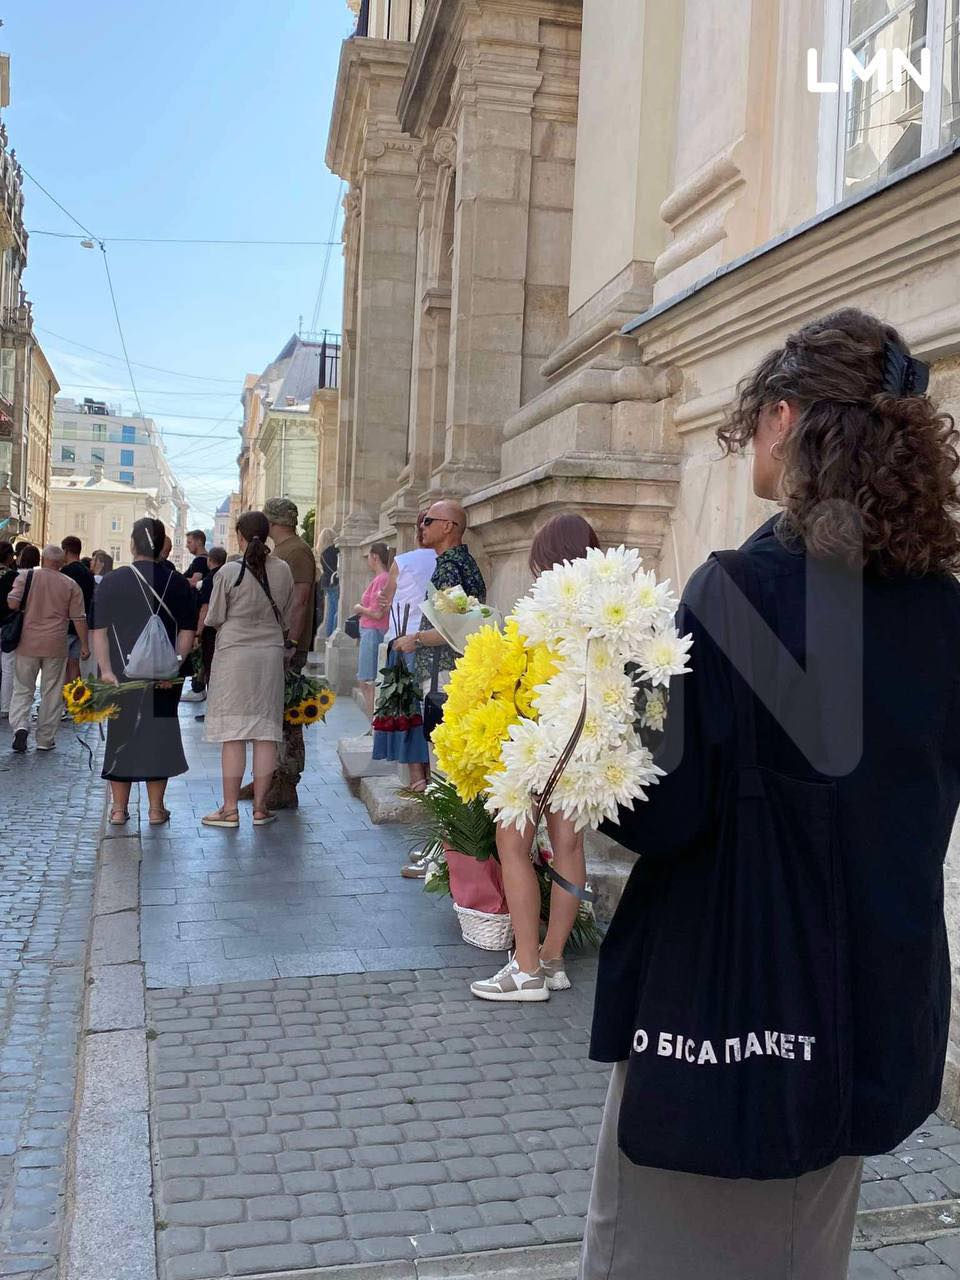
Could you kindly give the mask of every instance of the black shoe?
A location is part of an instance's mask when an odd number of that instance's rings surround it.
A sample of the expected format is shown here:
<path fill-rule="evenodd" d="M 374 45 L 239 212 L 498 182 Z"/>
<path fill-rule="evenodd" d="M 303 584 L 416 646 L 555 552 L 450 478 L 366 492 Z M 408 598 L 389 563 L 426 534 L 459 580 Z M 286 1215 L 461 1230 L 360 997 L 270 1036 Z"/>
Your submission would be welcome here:
<path fill-rule="evenodd" d="M 20 729 L 15 732 L 12 744 L 12 749 L 17 752 L 23 753 L 27 752 L 28 730 L 24 729 Z"/>
<path fill-rule="evenodd" d="M 201 722 L 205 722 L 205 714 L 199 714 L 194 717 L 195 721 Z"/>

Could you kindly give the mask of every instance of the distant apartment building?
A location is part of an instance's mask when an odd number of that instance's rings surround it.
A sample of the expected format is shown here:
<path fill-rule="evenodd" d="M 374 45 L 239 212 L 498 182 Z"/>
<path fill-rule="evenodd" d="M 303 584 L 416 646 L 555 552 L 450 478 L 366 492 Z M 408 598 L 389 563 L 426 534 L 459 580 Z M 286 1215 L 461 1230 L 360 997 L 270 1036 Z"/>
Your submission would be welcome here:
<path fill-rule="evenodd" d="M 142 488 L 105 478 L 101 474 L 76 475 L 54 475 L 51 481 L 50 495 L 49 540 L 58 543 L 67 535 L 79 536 L 85 555 L 101 548 L 113 557 L 116 566 L 130 563 L 130 534 L 134 522 L 145 516 L 160 517 L 156 489 Z"/>
<path fill-rule="evenodd" d="M 166 526 L 173 542 L 172 561 L 180 568 L 185 564 L 188 505 L 182 488 L 171 468 L 156 425 L 151 419 L 122 414 L 115 406 L 88 398 L 79 401 L 63 396 L 56 399 L 52 462 L 52 472 L 55 477 L 78 476 L 100 478 L 155 494 L 157 514 Z"/>

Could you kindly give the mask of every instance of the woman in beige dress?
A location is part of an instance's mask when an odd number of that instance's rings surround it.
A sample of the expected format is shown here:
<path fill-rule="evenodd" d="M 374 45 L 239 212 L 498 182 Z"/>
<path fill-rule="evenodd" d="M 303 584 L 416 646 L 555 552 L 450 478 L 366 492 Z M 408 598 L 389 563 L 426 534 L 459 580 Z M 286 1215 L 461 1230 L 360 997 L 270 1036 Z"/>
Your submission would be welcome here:
<path fill-rule="evenodd" d="M 253 742 L 254 809 L 253 824 L 261 827 L 276 818 L 266 807 L 266 796 L 276 767 L 277 745 L 282 739 L 284 688 L 284 655 L 293 597 L 293 581 L 289 566 L 270 554 L 266 544 L 270 524 L 263 512 L 251 511 L 240 515 L 236 527 L 242 561 L 226 563 L 216 576 L 205 624 L 218 630 L 211 673 L 204 726 L 205 741 L 222 743 L 223 804 L 200 821 L 207 826 L 232 829 L 239 828 L 239 793 L 246 762 L 246 742 Z"/>

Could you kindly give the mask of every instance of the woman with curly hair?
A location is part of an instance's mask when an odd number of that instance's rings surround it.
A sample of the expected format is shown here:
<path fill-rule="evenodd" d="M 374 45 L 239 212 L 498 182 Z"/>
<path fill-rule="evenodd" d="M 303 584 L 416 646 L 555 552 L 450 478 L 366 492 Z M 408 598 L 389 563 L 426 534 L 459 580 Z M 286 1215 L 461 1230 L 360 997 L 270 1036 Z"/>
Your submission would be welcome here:
<path fill-rule="evenodd" d="M 694 636 L 691 672 L 671 688 L 665 735 L 657 759 L 666 772 L 647 799 L 606 833 L 640 855 L 601 950 L 590 1056 L 614 1064 L 603 1120 L 584 1244 L 582 1280 L 845 1280 L 864 1157 L 890 1151 L 938 1107 L 950 1016 L 950 966 L 943 912 L 943 862 L 960 797 L 960 541 L 955 423 L 926 396 L 928 372 L 895 329 L 860 310 L 845 309 L 803 325 L 746 378 L 718 435 L 725 453 L 753 450 L 753 490 L 781 507 L 737 552 L 717 552 L 689 579 L 677 625 Z"/>

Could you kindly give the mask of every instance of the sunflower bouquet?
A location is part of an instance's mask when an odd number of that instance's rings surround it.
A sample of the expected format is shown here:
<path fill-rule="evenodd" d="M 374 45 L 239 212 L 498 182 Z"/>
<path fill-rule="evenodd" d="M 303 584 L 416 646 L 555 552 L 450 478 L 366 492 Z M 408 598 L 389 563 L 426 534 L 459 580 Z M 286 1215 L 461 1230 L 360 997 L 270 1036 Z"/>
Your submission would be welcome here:
<path fill-rule="evenodd" d="M 67 711 L 76 725 L 99 723 L 112 719 L 120 714 L 120 699 L 125 693 L 144 689 L 153 682 L 144 680 L 123 682 L 114 684 L 90 677 L 86 678 L 78 677 L 63 687 L 62 696 Z"/>
<path fill-rule="evenodd" d="M 630 808 L 662 774 L 643 738 L 644 730 L 661 730 L 666 712 L 665 691 L 671 677 L 686 672 L 691 638 L 677 636 L 674 619 L 677 603 L 669 585 L 642 568 L 640 552 L 622 547 L 605 551 L 590 549 L 584 557 L 544 572 L 514 610 L 502 634 L 489 626 L 471 636 L 448 684 L 444 720 L 432 737 L 438 763 L 466 802 L 482 794 L 488 811 L 501 823 L 522 829 L 548 806 L 583 830 L 617 818 L 619 805 Z"/>
<path fill-rule="evenodd" d="M 308 725 L 324 720 L 336 700 L 335 694 L 324 682 L 301 673 L 287 672 L 285 679 L 284 704 L 284 721 L 292 725 Z"/>

